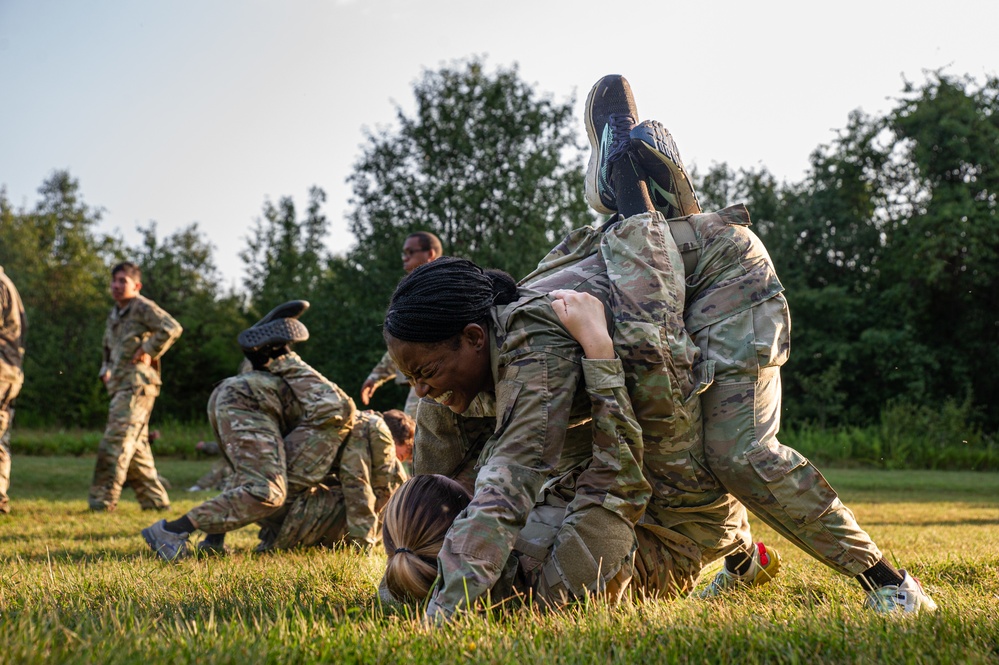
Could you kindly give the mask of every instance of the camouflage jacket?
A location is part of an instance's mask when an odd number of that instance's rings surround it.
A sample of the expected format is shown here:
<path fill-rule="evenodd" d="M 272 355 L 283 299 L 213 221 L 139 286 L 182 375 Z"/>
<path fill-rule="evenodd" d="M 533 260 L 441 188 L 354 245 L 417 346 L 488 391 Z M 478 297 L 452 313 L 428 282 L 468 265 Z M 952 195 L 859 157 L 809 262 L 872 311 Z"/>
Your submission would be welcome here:
<path fill-rule="evenodd" d="M 374 381 L 376 388 L 393 379 L 399 384 L 408 384 L 408 380 L 405 377 L 398 369 L 388 352 L 387 351 L 377 365 L 373 368 L 369 374 L 368 379 Z"/>
<path fill-rule="evenodd" d="M 428 608 L 428 616 L 449 616 L 469 599 L 474 602 L 496 583 L 545 481 L 584 463 L 592 457 L 593 439 L 588 424 L 592 408 L 583 380 L 582 349 L 562 326 L 552 308 L 549 295 L 521 288 L 517 301 L 492 309 L 490 325 L 490 358 L 495 389 L 496 428 L 479 457 L 474 497 L 449 530 L 438 558 L 442 581 Z M 579 502 L 591 500 L 581 496 Z"/>
<path fill-rule="evenodd" d="M 0 266 L 0 382 L 9 383 L 20 383 L 23 377 L 22 366 L 25 347 L 25 335 L 27 326 L 23 305 L 17 290 Z"/>
<path fill-rule="evenodd" d="M 338 469 L 334 470 L 340 481 L 346 506 L 348 535 L 354 542 L 372 545 L 378 542 L 377 516 L 395 490 L 409 477 L 395 455 L 395 446 L 391 433 L 380 414 L 369 410 L 358 413 L 353 427 L 345 442 Z"/>
<path fill-rule="evenodd" d="M 177 321 L 152 301 L 140 295 L 135 297 L 122 309 L 115 305 L 108 316 L 103 342 L 103 361 L 99 374 L 111 373 L 106 385 L 109 393 L 146 385 L 158 386 L 162 384 L 159 360 L 181 335 L 183 330 Z M 132 362 L 134 355 L 140 348 L 151 356 L 153 362 L 149 365 Z"/>

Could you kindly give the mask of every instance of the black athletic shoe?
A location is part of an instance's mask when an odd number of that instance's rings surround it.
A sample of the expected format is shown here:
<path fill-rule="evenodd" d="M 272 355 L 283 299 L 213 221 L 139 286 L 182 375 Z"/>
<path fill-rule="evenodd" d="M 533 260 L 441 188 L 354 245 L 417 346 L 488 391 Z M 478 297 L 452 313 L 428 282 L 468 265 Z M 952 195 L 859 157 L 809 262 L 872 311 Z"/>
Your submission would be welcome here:
<path fill-rule="evenodd" d="M 244 352 L 256 351 L 265 347 L 279 347 L 292 343 L 303 342 L 309 339 L 308 329 L 299 320 L 292 318 L 282 318 L 262 324 L 258 324 L 241 332 L 238 336 L 237 341 Z"/>
<path fill-rule="evenodd" d="M 700 213 L 701 209 L 692 184 L 685 169 L 677 147 L 669 131 L 660 122 L 647 120 L 634 127 L 630 132 L 632 152 L 635 159 L 649 177 L 648 184 L 649 193 L 653 203 L 667 219 Z"/>
<path fill-rule="evenodd" d="M 591 152 L 585 180 L 585 194 L 588 204 L 596 211 L 605 214 L 612 214 L 617 211 L 616 199 L 610 173 L 613 163 L 630 151 L 630 133 L 636 124 L 638 115 L 637 108 L 628 83 L 621 75 L 609 75 L 600 79 L 591 90 L 586 100 L 585 121 Z"/>

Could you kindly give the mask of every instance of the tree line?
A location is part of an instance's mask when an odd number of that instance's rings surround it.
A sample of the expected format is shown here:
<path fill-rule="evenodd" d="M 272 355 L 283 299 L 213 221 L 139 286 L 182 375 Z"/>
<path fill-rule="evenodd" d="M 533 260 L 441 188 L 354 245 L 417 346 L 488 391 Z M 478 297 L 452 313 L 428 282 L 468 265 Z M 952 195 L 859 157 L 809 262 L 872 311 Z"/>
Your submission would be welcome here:
<path fill-rule="evenodd" d="M 567 230 L 596 221 L 583 200 L 583 145 L 572 99 L 559 102 L 522 81 L 516 66 L 490 71 L 476 58 L 427 72 L 414 84 L 415 112 L 398 110 L 392 131 L 369 132 L 351 177 L 349 225 L 357 245 L 333 254 L 326 249 L 325 192 L 313 186 L 303 210 L 290 196 L 266 203 L 240 254 L 247 272 L 241 290 L 223 290 L 212 247 L 195 223 L 163 238 L 153 222 L 143 228 L 136 247 L 98 231 L 102 210 L 84 205 L 79 181 L 59 170 L 42 183 L 35 206 L 15 209 L 0 188 L 0 262 L 21 291 L 29 321 L 26 383 L 18 404 L 18 424 L 100 427 L 106 415 L 106 399 L 97 376 L 102 331 L 111 303 L 107 290 L 110 265 L 127 258 L 143 266 L 143 291 L 183 323 L 186 333 L 164 359 L 165 386 L 153 418 L 200 421 L 213 385 L 234 372 L 242 356 L 234 340 L 239 331 L 281 301 L 304 297 L 314 305 L 303 318 L 313 335 L 299 350 L 304 358 L 355 397 L 363 380 L 384 351 L 380 327 L 386 304 L 401 275 L 399 251 L 407 234 L 428 229 L 441 237 L 445 251 L 522 277 Z M 999 224 L 996 199 L 999 188 L 999 78 L 978 81 L 934 71 L 920 84 L 906 84 L 891 111 L 879 117 L 855 111 L 833 141 L 812 151 L 808 172 L 800 182 L 779 182 L 766 168 L 735 170 L 722 163 L 694 175 L 706 210 L 745 201 L 787 290 L 792 313 L 792 355 L 784 373 L 785 422 L 828 427 L 877 423 L 887 409 L 949 413 L 986 434 L 999 430 L 999 411 L 990 407 L 999 387 Z M 388 384 L 375 394 L 375 409 L 400 406 L 406 391 Z"/>

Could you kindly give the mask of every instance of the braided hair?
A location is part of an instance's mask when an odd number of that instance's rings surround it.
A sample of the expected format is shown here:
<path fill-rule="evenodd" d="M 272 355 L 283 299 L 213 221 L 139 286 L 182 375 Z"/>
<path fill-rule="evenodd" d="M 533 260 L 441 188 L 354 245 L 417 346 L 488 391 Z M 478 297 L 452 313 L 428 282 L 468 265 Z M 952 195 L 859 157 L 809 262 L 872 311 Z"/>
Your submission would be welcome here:
<path fill-rule="evenodd" d="M 384 324 L 384 334 L 401 341 L 421 343 L 436 343 L 455 338 L 468 324 L 480 322 L 487 318 L 490 307 L 511 303 L 517 296 L 516 282 L 509 274 L 498 270 L 484 270 L 473 262 L 461 258 L 441 257 L 414 270 L 397 287 L 392 297 Z"/>

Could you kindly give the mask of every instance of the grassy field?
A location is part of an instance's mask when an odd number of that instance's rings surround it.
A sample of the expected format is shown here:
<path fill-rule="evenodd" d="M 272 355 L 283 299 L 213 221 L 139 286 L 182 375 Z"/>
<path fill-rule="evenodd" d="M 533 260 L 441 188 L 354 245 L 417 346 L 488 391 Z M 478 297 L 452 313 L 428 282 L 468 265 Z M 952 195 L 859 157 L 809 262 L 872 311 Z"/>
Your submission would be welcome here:
<path fill-rule="evenodd" d="M 237 552 L 225 559 L 187 560 L 171 566 L 154 559 L 138 532 L 160 516 L 141 512 L 128 489 L 116 514 L 89 514 L 84 500 L 94 460 L 88 457 L 21 457 L 14 459 L 11 515 L 0 519 L 0 662 L 160 663 L 179 662 L 259 663 L 364 662 L 636 663 L 995 663 L 999 662 L 999 473 L 830 470 L 827 475 L 887 555 L 919 577 L 941 607 L 933 616 L 886 618 L 864 611 L 859 586 L 814 562 L 764 527 L 757 526 L 757 536 L 781 548 L 786 569 L 772 585 L 712 601 L 626 603 L 613 609 L 598 602 L 545 616 L 527 610 L 466 617 L 450 627 L 423 628 L 411 607 L 379 604 L 375 589 L 385 559 L 378 553 L 307 551 L 273 555 L 254 555 L 255 530 L 247 528 L 229 537 Z M 183 492 L 208 467 L 210 462 L 162 459 L 159 470 L 173 482 L 171 516 L 177 516 L 211 494 Z"/>

